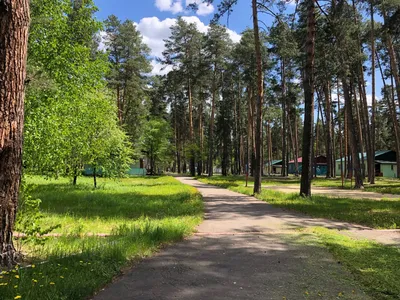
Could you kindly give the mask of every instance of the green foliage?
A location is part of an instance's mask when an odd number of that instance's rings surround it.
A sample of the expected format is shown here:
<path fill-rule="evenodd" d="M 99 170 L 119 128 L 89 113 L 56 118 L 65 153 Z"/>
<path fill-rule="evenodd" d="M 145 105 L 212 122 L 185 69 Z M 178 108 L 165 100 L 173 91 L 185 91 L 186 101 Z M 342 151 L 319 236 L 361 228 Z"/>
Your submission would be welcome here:
<path fill-rule="evenodd" d="M 85 164 L 103 167 L 105 175 L 119 175 L 125 172 L 130 161 L 131 147 L 125 134 L 118 125 L 115 105 L 111 99 L 111 95 L 106 89 L 105 75 L 108 69 L 107 57 L 96 49 L 95 39 L 103 25 L 93 17 L 97 9 L 92 1 L 85 1 L 79 4 L 66 0 L 46 0 L 44 1 L 32 1 L 32 23 L 30 31 L 28 61 L 28 72 L 29 84 L 27 89 L 25 115 L 24 166 L 28 172 L 56 177 L 65 175 L 77 176 Z"/>
<path fill-rule="evenodd" d="M 150 51 L 149 47 L 144 43 L 141 35 L 132 21 L 128 20 L 122 22 L 115 16 L 111 14 L 105 22 L 105 29 L 106 33 L 105 40 L 105 44 L 110 67 L 106 75 L 108 86 L 113 90 L 113 97 L 117 102 L 119 121 L 124 126 L 133 144 L 137 141 L 141 134 L 149 109 L 149 90 L 148 86 L 151 82 L 150 78 L 144 74 L 151 72 L 151 67 L 149 59 Z"/>
<path fill-rule="evenodd" d="M 18 239 L 18 243 L 22 242 L 22 244 L 31 243 L 35 245 L 43 245 L 46 240 L 43 236 L 51 232 L 56 229 L 61 227 L 61 225 L 57 224 L 49 226 L 42 222 L 44 216 L 40 210 L 40 206 L 42 202 L 40 199 L 35 199 L 30 195 L 32 187 L 25 184 L 22 190 L 21 196 L 19 202 L 19 207 L 15 227 L 15 231 L 23 235 Z"/>
<path fill-rule="evenodd" d="M 165 162 L 167 162 L 170 157 L 171 153 L 169 139 L 171 136 L 171 130 L 168 123 L 162 119 L 150 119 L 146 124 L 142 135 L 140 141 L 141 151 L 146 154 L 150 161 L 150 171 L 153 175 L 156 170 L 156 166 Z"/>

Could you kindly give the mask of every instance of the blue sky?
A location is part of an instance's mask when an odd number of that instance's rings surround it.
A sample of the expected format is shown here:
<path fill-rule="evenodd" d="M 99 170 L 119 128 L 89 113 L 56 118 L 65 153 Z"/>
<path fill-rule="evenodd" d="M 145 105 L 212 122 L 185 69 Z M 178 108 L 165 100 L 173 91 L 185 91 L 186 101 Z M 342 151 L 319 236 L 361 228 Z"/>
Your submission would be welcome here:
<path fill-rule="evenodd" d="M 123 20 L 130 19 L 138 23 L 144 18 L 157 17 L 161 20 L 168 18 L 175 18 L 180 15 L 187 16 L 197 16 L 203 23 L 208 24 L 213 15 L 215 8 L 213 7 L 208 7 L 210 13 L 208 14 L 198 15 L 194 12 L 186 10 L 180 12 L 172 11 L 174 9 L 162 11 L 160 3 L 163 2 L 167 7 L 172 1 L 172 4 L 180 2 L 183 10 L 186 2 L 193 2 L 195 1 L 180 0 L 127 0 L 94 0 L 100 11 L 99 11 L 97 15 L 99 19 L 104 20 L 109 14 L 114 14 Z M 251 27 L 251 12 L 250 1 L 239 1 L 238 5 L 235 7 L 235 11 L 230 18 L 229 24 L 229 28 L 239 33 L 244 30 L 247 26 Z M 226 26 L 226 17 L 222 21 Z M 157 2 L 159 2 L 157 7 Z"/>

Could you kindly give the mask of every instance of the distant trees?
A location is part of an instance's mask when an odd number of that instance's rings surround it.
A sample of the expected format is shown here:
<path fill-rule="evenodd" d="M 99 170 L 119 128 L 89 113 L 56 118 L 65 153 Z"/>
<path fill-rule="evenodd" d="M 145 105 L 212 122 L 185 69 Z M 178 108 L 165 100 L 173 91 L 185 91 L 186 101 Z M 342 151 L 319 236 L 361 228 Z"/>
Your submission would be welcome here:
<path fill-rule="evenodd" d="M 110 69 L 107 73 L 107 79 L 108 85 L 112 90 L 116 101 L 119 123 L 125 127 L 133 143 L 138 140 L 141 134 L 141 129 L 144 125 L 148 111 L 149 94 L 147 86 L 150 82 L 149 77 L 145 75 L 151 71 L 150 63 L 148 58 L 150 50 L 148 46 L 143 43 L 142 37 L 131 20 L 127 20 L 122 22 L 115 16 L 111 14 L 105 22 L 105 28 L 106 32 L 105 43 L 109 61 L 111 65 Z"/>
<path fill-rule="evenodd" d="M 235 76 L 236 105 L 231 106 L 234 128 L 229 138 L 232 143 L 229 150 L 232 164 L 231 173 L 244 172 L 246 164 L 256 180 L 255 191 L 258 192 L 259 178 L 257 149 L 259 145 L 264 145 L 260 156 L 263 166 L 266 160 L 282 159 L 282 175 L 287 176 L 288 160 L 295 160 L 295 170 L 299 170 L 298 157 L 302 155 L 303 186 L 301 193 L 307 196 L 311 194 L 310 183 L 316 171 L 314 156 L 323 154 L 327 157 L 327 178 L 336 177 L 336 159 L 341 156 L 344 176 L 349 177 L 355 176 L 355 188 L 362 188 L 364 180 L 374 183 L 375 171 L 374 150 L 383 148 L 400 150 L 399 123 L 397 114 L 400 83 L 396 50 L 399 46 L 397 42 L 399 31 L 395 24 L 398 19 L 398 1 L 382 2 L 368 2 L 368 6 L 358 1 L 335 1 L 322 5 L 313 1 L 299 1 L 294 13 L 286 11 L 285 4 L 251 0 L 254 21 L 261 12 L 274 16 L 274 22 L 269 28 L 265 23 L 254 22 L 253 38 L 249 38 L 248 31 L 242 32 L 242 42 L 234 46 L 229 57 L 230 62 L 221 70 L 222 78 L 229 73 L 229 65 L 235 65 L 238 72 Z M 213 99 L 210 95 L 210 129 L 208 133 L 209 149 L 215 144 L 214 129 L 218 132 L 221 122 L 214 124 L 213 115 L 230 116 L 226 105 L 213 106 Z M 395 139 L 386 139 L 386 127 L 376 123 L 377 115 L 382 116 L 382 110 L 387 109 Z M 203 0 L 208 3 L 218 2 L 219 6 L 214 21 L 235 8 L 236 0 L 213 1 Z M 212 174 L 212 164 L 216 163 L 222 167 L 226 160 L 210 152 L 208 159 L 208 175 Z M 383 94 L 384 101 L 380 100 L 377 92 L 376 67 L 384 84 Z M 267 31 L 266 41 L 257 42 L 258 23 Z M 383 24 L 376 23 L 375 14 L 382 16 Z M 369 95 L 367 79 L 371 75 L 371 95 Z M 221 88 L 221 101 L 233 103 L 224 96 Z M 266 57 L 262 53 L 264 44 L 268 49 Z M 276 108 L 283 115 L 279 118 L 276 113 Z M 305 122 L 303 127 L 299 125 L 303 117 Z M 262 88 L 264 96 L 258 99 Z M 398 169 L 400 174 L 400 158 L 398 158 Z M 257 119 L 262 121 L 261 131 Z M 304 91 L 299 90 L 302 82 Z M 312 19 L 313 13 L 319 17 Z M 257 118 L 262 110 L 261 119 Z M 359 154 L 366 152 L 366 157 Z M 261 60 L 261 77 L 259 74 Z"/>

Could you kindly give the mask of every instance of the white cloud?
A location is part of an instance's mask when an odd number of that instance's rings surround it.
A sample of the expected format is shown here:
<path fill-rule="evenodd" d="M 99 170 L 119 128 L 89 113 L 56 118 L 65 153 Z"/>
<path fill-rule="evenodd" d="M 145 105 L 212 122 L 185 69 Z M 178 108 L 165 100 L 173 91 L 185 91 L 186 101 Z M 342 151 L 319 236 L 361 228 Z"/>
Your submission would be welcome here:
<path fill-rule="evenodd" d="M 210 14 L 214 12 L 214 6 L 211 4 L 203 3 L 203 1 L 201 0 L 186 0 L 186 6 L 190 5 L 191 4 L 197 4 L 198 8 L 198 9 L 196 13 L 200 16 L 205 16 Z"/>
<path fill-rule="evenodd" d="M 241 39 L 241 35 L 234 31 L 229 29 L 227 29 L 227 31 L 230 37 L 234 43 L 239 43 Z"/>
<path fill-rule="evenodd" d="M 172 66 L 164 66 L 154 58 L 159 58 L 163 57 L 162 53 L 165 49 L 165 45 L 164 41 L 170 37 L 171 33 L 170 27 L 176 24 L 177 19 L 169 18 L 162 20 L 156 17 L 142 18 L 139 23 L 133 23 L 141 34 L 143 38 L 143 42 L 149 46 L 151 50 L 150 54 L 153 58 L 151 62 L 153 69 L 151 73 L 153 75 L 164 75 L 168 73 L 172 70 Z M 209 29 L 209 26 L 204 24 L 197 16 L 184 16 L 183 19 L 189 23 L 194 23 L 199 31 L 203 33 L 207 33 Z M 234 43 L 238 43 L 242 37 L 234 31 L 227 29 L 227 31 Z M 105 50 L 106 46 L 105 47 L 106 32 L 100 32 L 101 42 L 100 40 L 99 50 Z"/>
<path fill-rule="evenodd" d="M 168 11 L 173 13 L 174 14 L 178 13 L 183 11 L 182 0 L 156 0 L 155 2 L 155 6 L 161 11 Z"/>
<path fill-rule="evenodd" d="M 161 11 L 165 11 L 170 12 L 174 14 L 180 13 L 184 11 L 184 7 L 183 0 L 155 0 L 155 6 Z M 186 0 L 185 3 L 185 7 L 186 7 L 191 4 L 197 4 L 198 8 L 197 12 L 197 15 L 201 16 L 205 16 L 210 14 L 214 12 L 214 6 L 211 4 L 203 3 L 203 1 L 201 0 Z"/>
<path fill-rule="evenodd" d="M 368 94 L 366 95 L 367 101 L 367 105 L 370 107 L 372 107 L 372 94 Z M 376 94 L 375 99 L 376 102 L 382 100 L 382 97 L 381 97 L 377 95 Z"/>
<path fill-rule="evenodd" d="M 162 63 L 158 62 L 155 60 L 151 61 L 152 69 L 151 75 L 165 75 L 172 71 L 172 66 L 166 65 L 168 66 L 163 65 Z"/>
<path fill-rule="evenodd" d="M 176 24 L 176 19 L 171 18 L 167 18 L 162 20 L 156 17 L 142 18 L 139 23 L 135 24 L 137 28 L 143 37 L 143 41 L 150 47 L 151 51 L 151 55 L 155 57 L 162 57 L 162 53 L 165 48 L 164 41 L 170 37 L 171 33 L 170 27 Z M 183 18 L 186 22 L 190 23 L 194 23 L 200 32 L 205 33 L 209 30 L 209 26 L 204 24 L 198 17 L 194 16 L 185 16 L 181 18 Z M 236 43 L 240 41 L 241 36 L 237 33 L 229 29 L 228 28 L 228 32 L 232 40 Z"/>

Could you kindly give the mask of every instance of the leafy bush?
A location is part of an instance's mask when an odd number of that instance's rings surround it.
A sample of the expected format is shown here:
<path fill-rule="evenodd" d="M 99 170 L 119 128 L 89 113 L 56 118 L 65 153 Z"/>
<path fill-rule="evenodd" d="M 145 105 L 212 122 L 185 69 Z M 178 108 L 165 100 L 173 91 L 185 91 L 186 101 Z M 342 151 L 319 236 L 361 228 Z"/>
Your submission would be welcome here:
<path fill-rule="evenodd" d="M 45 235 L 62 226 L 59 224 L 47 227 L 43 227 L 43 224 L 39 221 L 44 217 L 40 210 L 40 206 L 42 201 L 39 199 L 33 199 L 29 194 L 29 188 L 23 188 L 22 196 L 20 200 L 19 211 L 18 211 L 15 230 L 22 235 L 19 240 L 21 243 L 26 242 L 31 242 L 37 245 L 43 245 L 46 240 Z"/>

